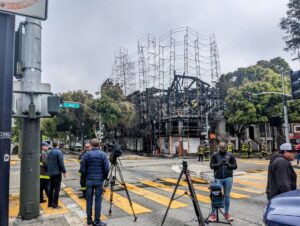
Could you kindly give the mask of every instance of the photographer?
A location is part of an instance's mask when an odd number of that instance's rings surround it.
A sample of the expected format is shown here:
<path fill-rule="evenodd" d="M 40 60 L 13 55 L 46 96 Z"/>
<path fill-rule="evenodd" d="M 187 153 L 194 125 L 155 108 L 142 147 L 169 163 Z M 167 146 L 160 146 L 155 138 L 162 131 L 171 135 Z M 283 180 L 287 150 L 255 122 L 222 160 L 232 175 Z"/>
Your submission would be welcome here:
<path fill-rule="evenodd" d="M 214 170 L 214 175 L 216 182 L 222 185 L 224 193 L 225 201 L 225 216 L 227 220 L 232 221 L 234 219 L 230 216 L 229 212 L 230 200 L 230 193 L 232 188 L 233 180 L 233 170 L 237 169 L 237 165 L 235 157 L 229 152 L 227 152 L 225 143 L 221 142 L 219 145 L 219 151 L 212 154 L 210 164 L 210 168 Z M 212 214 L 209 219 L 209 221 L 214 222 L 216 221 L 216 214 Z"/>

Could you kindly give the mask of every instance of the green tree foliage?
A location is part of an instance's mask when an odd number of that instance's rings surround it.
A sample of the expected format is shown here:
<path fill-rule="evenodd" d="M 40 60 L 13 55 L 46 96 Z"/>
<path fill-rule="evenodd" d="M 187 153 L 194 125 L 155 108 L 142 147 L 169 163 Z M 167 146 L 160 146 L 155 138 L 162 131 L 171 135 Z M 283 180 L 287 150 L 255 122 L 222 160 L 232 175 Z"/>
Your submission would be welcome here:
<path fill-rule="evenodd" d="M 218 85 L 221 91 L 221 96 L 225 97 L 225 100 L 227 104 L 227 109 L 225 112 L 225 117 L 227 121 L 226 129 L 233 135 L 235 135 L 240 139 L 243 135 L 245 130 L 249 125 L 257 123 L 267 123 L 271 117 L 274 116 L 282 115 L 282 99 L 281 95 L 254 95 L 263 92 L 282 92 L 282 79 L 279 72 L 289 69 L 289 65 L 281 58 L 277 57 L 269 61 L 260 61 L 255 65 L 244 68 L 240 68 L 233 72 L 221 76 Z M 284 81 L 286 93 L 289 93 L 289 78 L 286 77 Z M 251 100 L 249 99 L 248 93 L 252 93 Z"/>
<path fill-rule="evenodd" d="M 101 115 L 102 121 L 108 130 L 119 130 L 124 133 L 126 133 L 126 130 L 132 126 L 135 113 L 133 104 L 127 101 L 126 100 L 124 95 L 120 86 L 110 83 L 106 83 L 102 88 L 101 94 L 101 98 L 95 101 L 94 105 L 97 110 Z"/>
<path fill-rule="evenodd" d="M 284 37 L 286 44 L 286 50 L 291 50 L 295 52 L 295 51 L 299 50 L 300 46 L 300 1 L 298 0 L 290 0 L 288 4 L 288 8 L 287 15 L 286 17 L 281 19 L 280 25 L 283 30 L 287 33 L 287 37 Z"/>
<path fill-rule="evenodd" d="M 98 119 L 97 115 L 87 107 L 82 106 L 78 109 L 66 108 L 61 109 L 61 114 L 56 117 L 50 119 L 46 119 L 42 121 L 42 129 L 44 134 L 51 138 L 55 138 L 66 139 L 66 134 L 72 141 L 80 137 L 81 133 L 88 138 L 94 137 Z M 79 90 L 77 91 L 71 91 L 64 93 L 59 94 L 63 99 L 65 101 L 78 102 L 83 104 L 89 107 L 93 102 L 93 96 L 86 91 Z"/>

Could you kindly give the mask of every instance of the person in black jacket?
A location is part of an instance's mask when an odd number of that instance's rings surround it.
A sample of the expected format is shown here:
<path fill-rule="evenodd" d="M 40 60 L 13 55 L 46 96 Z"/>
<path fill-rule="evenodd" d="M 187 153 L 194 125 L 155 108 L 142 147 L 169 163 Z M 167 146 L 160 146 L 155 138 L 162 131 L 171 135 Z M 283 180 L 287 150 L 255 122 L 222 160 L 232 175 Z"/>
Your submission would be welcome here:
<path fill-rule="evenodd" d="M 86 199 L 86 178 L 84 174 L 83 176 L 80 172 L 80 170 L 79 168 L 80 182 L 81 187 L 82 195 L 78 197 L 81 198 Z M 84 157 L 85 154 L 90 151 L 90 143 L 86 143 L 84 147 L 84 148 L 79 156 L 78 160 L 79 162 L 80 163 Z"/>
<path fill-rule="evenodd" d="M 93 139 L 91 142 L 92 149 L 87 153 L 82 158 L 80 171 L 82 175 L 86 176 L 87 194 L 86 192 L 87 198 L 87 206 L 86 210 L 87 216 L 87 225 L 102 226 L 107 225 L 101 221 L 100 218 L 102 197 L 104 180 L 107 179 L 109 172 L 109 162 L 108 158 L 104 152 L 100 150 L 100 141 L 97 139 Z M 95 212 L 94 224 L 92 221 L 92 213 L 93 197 L 95 193 L 95 209 L 94 214 Z"/>
<path fill-rule="evenodd" d="M 237 169 L 237 165 L 236 160 L 232 153 L 228 152 L 227 151 L 226 144 L 222 142 L 219 145 L 219 151 L 212 154 L 210 164 L 210 168 L 214 170 L 214 175 L 216 182 L 222 185 L 224 193 L 225 203 L 225 216 L 227 220 L 232 221 L 234 219 L 230 216 L 229 212 L 230 202 L 230 193 L 232 188 L 233 180 L 233 170 Z M 212 214 L 209 219 L 209 221 L 214 222 L 217 220 L 215 214 Z"/>
<path fill-rule="evenodd" d="M 266 191 L 267 195 L 267 199 L 270 200 L 274 197 L 282 193 L 293 190 L 297 190 L 297 176 L 290 162 L 294 160 L 294 152 L 291 143 L 285 143 L 280 146 L 280 150 L 279 154 L 274 156 L 270 161 L 270 164 L 268 170 L 268 181 Z"/>

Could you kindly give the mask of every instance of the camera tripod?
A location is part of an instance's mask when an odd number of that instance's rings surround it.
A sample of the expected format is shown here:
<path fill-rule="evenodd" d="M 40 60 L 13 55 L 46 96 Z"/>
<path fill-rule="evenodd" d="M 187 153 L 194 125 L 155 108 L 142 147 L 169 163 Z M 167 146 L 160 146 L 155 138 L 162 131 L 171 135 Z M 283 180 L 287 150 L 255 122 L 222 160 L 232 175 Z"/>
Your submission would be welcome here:
<path fill-rule="evenodd" d="M 198 223 L 199 221 L 199 226 L 204 226 L 206 225 L 201 212 L 200 208 L 195 191 L 191 180 L 190 173 L 188 169 L 188 166 L 187 161 L 184 160 L 182 163 L 183 168 L 180 174 L 173 193 L 168 206 L 162 222 L 161 226 L 163 226 L 164 223 L 166 219 L 168 212 L 173 201 L 183 196 L 184 195 L 188 195 L 191 199 L 193 203 L 194 208 L 197 218 Z M 188 184 L 189 191 L 190 193 L 188 194 L 187 192 L 184 194 L 175 198 L 175 195 L 178 188 L 180 182 L 184 173 L 185 177 L 186 175 L 186 180 Z"/>
<path fill-rule="evenodd" d="M 113 157 L 111 161 L 111 163 L 110 172 L 107 180 L 105 181 L 104 185 L 104 189 L 103 196 L 106 191 L 106 189 L 109 185 L 110 183 L 110 201 L 109 216 L 113 215 L 112 214 L 113 195 L 114 191 L 114 187 L 117 181 L 122 187 L 124 187 L 128 201 L 130 205 L 134 218 L 134 222 L 136 222 L 137 218 L 134 211 L 133 206 L 127 187 L 125 182 L 120 168 L 118 163 L 118 159 L 119 161 L 121 160 L 117 158 L 119 157 Z M 117 177 L 117 173 L 119 174 L 120 180 L 120 182 Z"/>

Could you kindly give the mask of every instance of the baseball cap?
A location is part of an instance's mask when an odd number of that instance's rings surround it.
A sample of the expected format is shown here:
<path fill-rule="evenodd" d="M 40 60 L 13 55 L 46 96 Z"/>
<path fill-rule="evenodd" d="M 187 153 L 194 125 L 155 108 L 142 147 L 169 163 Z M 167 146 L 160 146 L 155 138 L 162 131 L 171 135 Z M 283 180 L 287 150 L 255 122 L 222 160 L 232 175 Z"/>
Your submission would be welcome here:
<path fill-rule="evenodd" d="M 280 146 L 280 151 L 293 151 L 292 145 L 289 143 L 285 143 Z"/>
<path fill-rule="evenodd" d="M 47 146 L 48 148 L 49 144 L 46 142 L 42 142 L 42 145 L 40 146 Z"/>

